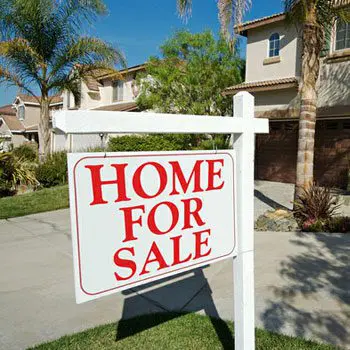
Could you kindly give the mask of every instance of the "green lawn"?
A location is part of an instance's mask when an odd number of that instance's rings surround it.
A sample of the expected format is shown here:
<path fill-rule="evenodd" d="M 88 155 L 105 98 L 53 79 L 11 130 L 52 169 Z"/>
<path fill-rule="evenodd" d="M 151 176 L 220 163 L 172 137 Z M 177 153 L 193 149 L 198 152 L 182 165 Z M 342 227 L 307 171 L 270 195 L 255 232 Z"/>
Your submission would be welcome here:
<path fill-rule="evenodd" d="M 52 350 L 56 349 L 63 350 L 72 349 L 107 350 L 129 350 L 165 349 L 170 350 L 175 349 L 198 350 L 233 349 L 233 342 L 232 335 L 233 327 L 232 323 L 193 314 L 180 315 L 168 313 L 142 316 L 129 320 L 97 327 L 83 332 L 61 338 L 55 341 L 39 345 L 30 349 L 43 350 Z M 277 350 L 331 350 L 336 348 L 329 345 L 324 345 L 271 333 L 261 330 L 257 330 L 256 349 Z"/>
<path fill-rule="evenodd" d="M 69 206 L 68 193 L 68 186 L 64 185 L 41 190 L 30 193 L 9 197 L 0 198 L 0 219 L 22 216 L 42 212 L 66 208 Z"/>

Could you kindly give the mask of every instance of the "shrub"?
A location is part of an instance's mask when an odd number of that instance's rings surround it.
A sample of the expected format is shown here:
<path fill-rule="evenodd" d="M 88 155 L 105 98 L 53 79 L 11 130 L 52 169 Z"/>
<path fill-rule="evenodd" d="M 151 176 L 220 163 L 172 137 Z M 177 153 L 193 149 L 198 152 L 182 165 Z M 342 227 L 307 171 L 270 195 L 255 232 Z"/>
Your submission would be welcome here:
<path fill-rule="evenodd" d="M 68 182 L 67 165 L 67 156 L 66 152 L 62 151 L 60 152 L 56 152 L 48 156 L 44 162 L 38 165 L 37 169 L 36 174 L 37 179 L 42 187 L 51 187 L 65 184 Z"/>
<path fill-rule="evenodd" d="M 194 140 L 194 137 L 190 135 L 168 134 L 158 135 L 145 135 L 141 136 L 137 135 L 130 135 L 115 137 L 110 138 L 108 145 L 108 151 L 114 152 L 123 151 L 164 151 L 185 150 L 189 150 L 192 148 L 192 144 Z"/>
<path fill-rule="evenodd" d="M 325 221 L 321 220 L 313 221 L 308 221 L 304 222 L 302 226 L 302 230 L 306 232 L 319 232 L 342 233 L 349 233 L 350 231 L 350 217 L 336 216 L 338 217 L 333 217 Z"/>
<path fill-rule="evenodd" d="M 321 220 L 308 220 L 302 223 L 302 230 L 305 232 L 322 232 L 326 231 L 325 226 L 325 222 Z"/>
<path fill-rule="evenodd" d="M 347 217 L 341 216 L 339 217 L 334 217 L 330 219 L 326 222 L 326 230 L 329 232 L 335 232 L 346 233 L 350 232 L 350 217 Z"/>
<path fill-rule="evenodd" d="M 37 144 L 33 145 L 24 144 L 20 146 L 15 148 L 14 148 L 12 152 L 16 157 L 24 159 L 30 162 L 34 162 L 37 161 L 38 157 L 37 149 L 36 145 Z"/>
<path fill-rule="evenodd" d="M 228 149 L 230 145 L 230 136 L 232 135 L 226 134 L 219 134 L 215 135 L 202 135 L 198 141 L 198 145 L 195 149 L 202 150 L 208 150 L 219 149 L 217 150 L 224 149 Z"/>
<path fill-rule="evenodd" d="M 319 221 L 325 222 L 334 216 L 339 206 L 338 202 L 338 198 L 331 194 L 330 188 L 319 187 L 314 184 L 307 189 L 304 189 L 295 202 L 295 206 L 294 215 L 298 222 L 301 227 L 305 224 L 314 224 Z"/>
<path fill-rule="evenodd" d="M 19 185 L 33 186 L 37 185 L 37 180 L 35 174 L 35 164 L 23 158 L 19 158 L 9 151 L 4 153 L 0 153 L 0 197 L 5 196 L 11 195 L 15 194 L 17 189 Z"/>

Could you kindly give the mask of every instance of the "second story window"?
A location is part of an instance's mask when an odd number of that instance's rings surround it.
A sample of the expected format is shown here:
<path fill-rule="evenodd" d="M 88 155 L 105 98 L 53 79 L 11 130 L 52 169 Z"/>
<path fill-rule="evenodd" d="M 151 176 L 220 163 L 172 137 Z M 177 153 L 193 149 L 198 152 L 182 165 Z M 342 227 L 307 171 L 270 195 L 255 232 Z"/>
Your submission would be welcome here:
<path fill-rule="evenodd" d="M 25 109 L 24 105 L 20 105 L 18 108 L 18 119 L 20 120 L 24 120 L 25 118 Z"/>
<path fill-rule="evenodd" d="M 350 48 L 350 23 L 338 20 L 337 22 L 336 29 L 336 37 L 335 50 L 341 50 L 345 49 Z"/>
<path fill-rule="evenodd" d="M 269 57 L 275 57 L 279 56 L 280 48 L 280 35 L 277 33 L 275 33 L 271 35 L 269 39 Z"/>
<path fill-rule="evenodd" d="M 113 102 L 122 101 L 123 99 L 123 88 L 124 86 L 123 81 L 119 80 L 114 82 L 113 83 Z"/>

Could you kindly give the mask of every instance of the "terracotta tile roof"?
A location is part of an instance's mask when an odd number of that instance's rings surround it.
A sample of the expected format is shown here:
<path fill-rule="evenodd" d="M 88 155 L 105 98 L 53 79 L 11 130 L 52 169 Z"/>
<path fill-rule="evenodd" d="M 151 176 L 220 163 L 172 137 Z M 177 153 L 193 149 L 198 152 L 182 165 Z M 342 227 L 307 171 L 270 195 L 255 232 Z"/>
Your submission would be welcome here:
<path fill-rule="evenodd" d="M 12 108 L 12 105 L 5 105 L 1 107 L 0 108 L 0 116 L 3 115 L 16 115 L 16 110 Z"/>
<path fill-rule="evenodd" d="M 40 96 L 36 96 L 36 97 L 30 95 L 24 94 L 18 94 L 17 97 L 18 97 L 25 103 L 34 103 L 38 104 L 38 98 L 40 101 L 41 97 Z M 62 103 L 63 103 L 63 98 L 59 95 L 55 95 L 51 97 L 51 104 Z"/>
<path fill-rule="evenodd" d="M 247 30 L 251 29 L 272 23 L 283 20 L 287 17 L 285 12 L 281 12 L 279 13 L 273 14 L 269 16 L 267 16 L 253 20 L 245 22 L 241 24 L 234 27 L 236 33 L 246 36 L 247 34 Z M 333 0 L 333 3 L 335 7 L 342 7 L 350 5 L 350 0 Z"/>
<path fill-rule="evenodd" d="M 133 72 L 144 70 L 146 66 L 145 64 L 139 64 L 141 65 L 137 65 L 129 67 L 125 69 L 119 70 L 118 73 L 122 75 Z M 111 78 L 116 76 L 116 74 L 103 74 L 103 71 L 102 73 L 98 75 L 97 79 L 100 80 L 108 78 Z"/>
<path fill-rule="evenodd" d="M 135 111 L 137 108 L 137 106 L 135 102 L 124 102 L 126 103 L 121 103 L 113 104 L 96 108 L 94 108 L 94 110 L 107 111 Z"/>
<path fill-rule="evenodd" d="M 283 20 L 287 17 L 286 16 L 284 12 L 280 12 L 282 13 L 279 13 L 264 17 L 246 22 L 235 26 L 235 32 L 237 33 L 245 36 L 247 30 L 272 23 Z"/>
<path fill-rule="evenodd" d="M 1 117 L 4 121 L 8 127 L 11 131 L 24 131 L 25 129 L 25 128 L 21 121 L 18 120 L 16 116 L 4 115 L 1 116 Z"/>
<path fill-rule="evenodd" d="M 247 82 L 226 88 L 223 93 L 225 95 L 232 95 L 240 91 L 256 92 L 257 91 L 267 91 L 276 89 L 280 89 L 296 87 L 298 86 L 298 80 L 294 76 L 290 78 L 286 78 L 271 80 L 262 81 L 254 82 Z"/>

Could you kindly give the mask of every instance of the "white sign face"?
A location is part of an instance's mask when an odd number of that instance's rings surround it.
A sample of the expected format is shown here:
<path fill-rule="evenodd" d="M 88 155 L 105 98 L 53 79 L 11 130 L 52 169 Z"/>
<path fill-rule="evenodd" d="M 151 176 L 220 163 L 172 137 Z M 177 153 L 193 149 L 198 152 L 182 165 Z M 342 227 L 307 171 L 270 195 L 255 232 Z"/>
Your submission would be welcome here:
<path fill-rule="evenodd" d="M 69 154 L 68 161 L 70 201 L 75 278 L 76 301 L 80 303 L 150 282 L 219 261 L 236 255 L 235 223 L 234 152 L 230 151 L 166 152 L 91 153 L 77 154 Z"/>

